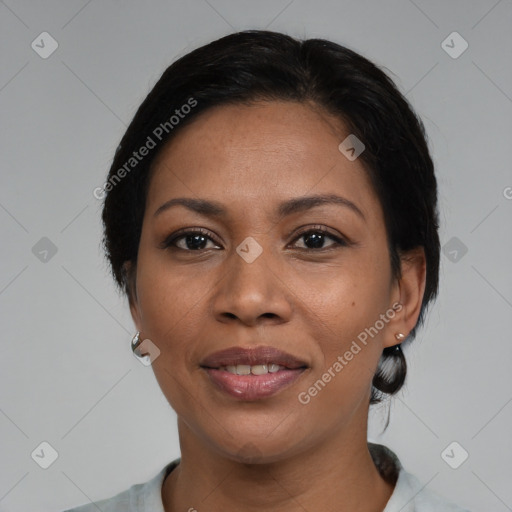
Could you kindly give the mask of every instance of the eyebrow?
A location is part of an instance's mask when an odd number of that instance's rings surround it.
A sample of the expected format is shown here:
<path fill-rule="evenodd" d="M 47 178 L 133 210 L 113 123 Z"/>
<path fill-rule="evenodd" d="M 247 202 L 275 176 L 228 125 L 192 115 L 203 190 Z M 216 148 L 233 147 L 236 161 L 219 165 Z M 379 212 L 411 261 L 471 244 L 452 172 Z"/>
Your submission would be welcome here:
<path fill-rule="evenodd" d="M 291 214 L 306 211 L 315 207 L 332 204 L 342 206 L 351 210 L 365 221 L 365 217 L 361 210 L 351 201 L 343 197 L 333 194 L 323 194 L 293 198 L 285 201 L 278 206 L 277 217 L 281 219 Z M 225 217 L 229 214 L 220 202 L 201 199 L 181 197 L 171 199 L 163 204 L 155 211 L 154 216 L 155 217 L 174 206 L 180 205 L 203 216 L 218 217 Z"/>

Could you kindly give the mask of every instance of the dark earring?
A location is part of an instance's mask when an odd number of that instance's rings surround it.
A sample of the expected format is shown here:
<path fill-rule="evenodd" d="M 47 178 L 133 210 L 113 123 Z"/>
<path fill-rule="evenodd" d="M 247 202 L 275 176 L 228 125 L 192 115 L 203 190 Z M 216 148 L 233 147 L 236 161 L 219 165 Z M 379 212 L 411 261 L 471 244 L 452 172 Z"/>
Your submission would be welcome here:
<path fill-rule="evenodd" d="M 406 360 L 401 347 L 401 343 L 390 347 L 386 347 L 383 351 L 376 373 L 374 376 L 372 383 L 375 388 L 383 393 L 392 394 L 399 390 L 402 386 L 405 380 L 407 369 Z"/>

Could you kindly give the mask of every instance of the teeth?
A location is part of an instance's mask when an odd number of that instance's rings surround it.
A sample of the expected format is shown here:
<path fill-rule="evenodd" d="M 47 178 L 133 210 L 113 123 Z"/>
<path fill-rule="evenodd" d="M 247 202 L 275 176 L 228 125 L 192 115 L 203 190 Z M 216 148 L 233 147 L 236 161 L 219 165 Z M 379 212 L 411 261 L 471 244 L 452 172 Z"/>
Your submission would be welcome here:
<path fill-rule="evenodd" d="M 247 365 L 232 365 L 220 367 L 219 370 L 227 371 L 233 374 L 242 375 L 247 375 L 251 374 L 256 375 L 261 375 L 269 373 L 274 373 L 280 370 L 285 369 L 285 367 L 274 363 L 269 364 Z"/>
<path fill-rule="evenodd" d="M 277 372 L 281 368 L 279 365 L 272 363 L 268 365 L 268 371 L 271 373 Z"/>
<path fill-rule="evenodd" d="M 249 375 L 251 372 L 251 366 L 249 365 L 237 365 L 236 368 L 236 373 L 239 375 Z"/>
<path fill-rule="evenodd" d="M 267 365 L 263 364 L 261 365 L 257 365 L 251 366 L 251 373 L 254 375 L 259 375 L 266 374 L 268 373 L 268 369 Z"/>

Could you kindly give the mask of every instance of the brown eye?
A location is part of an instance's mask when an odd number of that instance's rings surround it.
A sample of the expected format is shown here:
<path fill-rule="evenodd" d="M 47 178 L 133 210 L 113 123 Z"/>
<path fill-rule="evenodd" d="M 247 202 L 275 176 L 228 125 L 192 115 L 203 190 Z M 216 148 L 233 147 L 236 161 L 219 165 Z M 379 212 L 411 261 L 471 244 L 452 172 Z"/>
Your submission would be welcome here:
<path fill-rule="evenodd" d="M 320 226 L 319 228 L 311 228 L 305 231 L 301 232 L 295 240 L 304 239 L 304 244 L 307 247 L 299 247 L 300 249 L 309 250 L 325 250 L 334 248 L 337 246 L 348 246 L 347 242 L 341 238 L 334 235 Z M 326 247 L 323 246 L 326 239 L 330 239 L 334 241 L 334 243 Z"/>
<path fill-rule="evenodd" d="M 206 247 L 208 241 L 214 242 L 207 231 L 202 229 L 198 229 L 196 230 L 188 230 L 175 233 L 166 239 L 162 244 L 162 248 L 170 248 L 193 252 L 214 248 L 218 248 L 218 244 L 213 247 Z"/>

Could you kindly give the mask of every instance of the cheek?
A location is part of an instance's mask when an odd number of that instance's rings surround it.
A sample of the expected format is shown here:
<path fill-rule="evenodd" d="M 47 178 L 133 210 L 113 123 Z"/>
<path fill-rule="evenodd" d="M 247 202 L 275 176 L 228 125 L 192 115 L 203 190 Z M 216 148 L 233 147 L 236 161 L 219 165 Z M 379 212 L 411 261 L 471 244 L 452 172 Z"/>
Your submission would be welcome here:
<path fill-rule="evenodd" d="M 204 323 L 204 316 L 200 312 L 204 299 L 206 283 L 196 278 L 189 278 L 179 273 L 170 271 L 170 266 L 153 257 L 147 258 L 142 254 L 139 260 L 137 282 L 139 304 L 142 315 L 142 328 L 144 336 L 152 340 L 161 352 L 152 365 L 154 374 L 164 395 L 174 410 L 181 414 L 188 410 L 190 403 L 191 376 L 190 372 L 192 368 L 194 341 L 199 338 L 198 331 Z"/>
<path fill-rule="evenodd" d="M 357 289 L 351 296 L 352 300 L 348 300 L 341 294 L 334 307 L 331 302 L 329 311 L 319 311 L 318 315 L 323 314 L 322 319 L 316 321 L 317 329 L 311 331 L 311 335 L 318 344 L 317 363 L 301 391 L 306 392 L 305 401 L 310 397 L 314 409 L 323 414 L 328 410 L 337 411 L 334 416 L 347 417 L 370 392 L 373 377 L 382 352 L 381 333 L 370 330 L 384 310 L 380 306 L 381 300 L 375 300 L 374 295 L 366 296 Z"/>
<path fill-rule="evenodd" d="M 307 322 L 312 337 L 318 344 L 320 364 L 312 374 L 308 384 L 316 382 L 320 379 L 327 382 L 331 392 L 323 393 L 323 401 L 342 406 L 347 397 L 347 391 L 351 395 L 356 396 L 366 392 L 371 383 L 378 361 L 382 352 L 382 336 L 386 328 L 380 319 L 389 308 L 391 274 L 389 266 L 381 264 L 382 258 L 372 257 L 353 258 L 350 265 L 329 269 L 329 275 L 310 275 L 300 277 L 301 288 L 308 291 L 307 297 L 302 295 L 309 310 Z"/>
<path fill-rule="evenodd" d="M 307 307 L 314 312 L 319 322 L 329 327 L 332 332 L 341 334 L 342 339 L 356 335 L 363 329 L 373 324 L 388 307 L 391 290 L 391 273 L 384 257 L 367 253 L 363 251 L 357 251 L 347 255 L 340 263 L 324 265 L 318 268 L 300 269 L 290 277 L 289 286 Z"/>
<path fill-rule="evenodd" d="M 191 321 L 189 317 L 194 314 L 194 308 L 199 308 L 207 286 L 204 279 L 199 279 L 188 276 L 183 272 L 177 272 L 166 260 L 164 254 L 142 250 L 139 254 L 137 281 L 137 292 L 143 327 L 145 336 L 154 338 L 156 342 L 163 344 L 162 349 L 168 350 L 169 339 L 178 345 L 183 338 L 183 330 L 189 326 Z"/>

